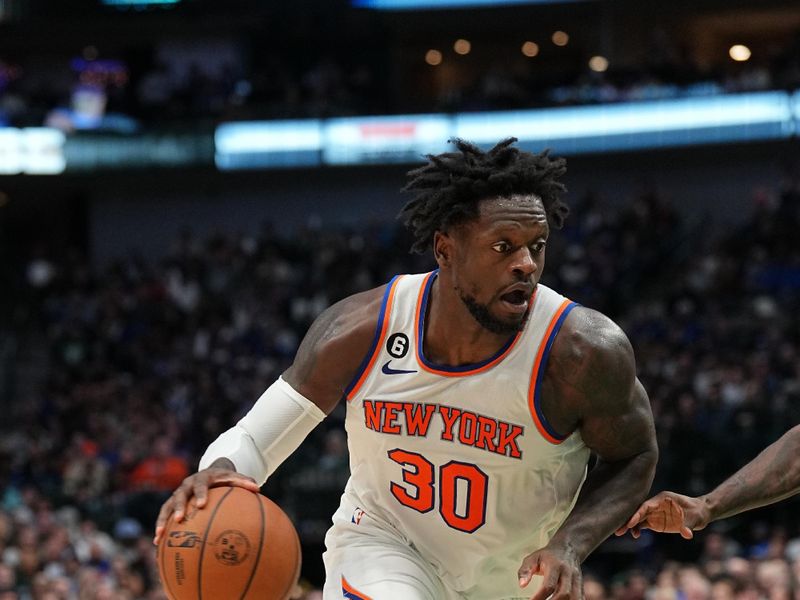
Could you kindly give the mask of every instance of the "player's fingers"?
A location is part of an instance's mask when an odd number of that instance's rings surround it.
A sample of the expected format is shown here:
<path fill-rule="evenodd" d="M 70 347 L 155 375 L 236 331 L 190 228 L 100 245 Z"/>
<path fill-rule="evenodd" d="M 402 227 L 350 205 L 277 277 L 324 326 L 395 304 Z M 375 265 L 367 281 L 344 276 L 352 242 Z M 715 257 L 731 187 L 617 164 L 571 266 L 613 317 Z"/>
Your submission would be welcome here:
<path fill-rule="evenodd" d="M 643 512 L 644 504 L 637 509 L 624 526 L 625 530 L 630 529 L 637 525 L 643 520 L 644 516 L 644 510 Z"/>
<path fill-rule="evenodd" d="M 167 501 L 163 503 L 157 517 L 153 543 L 157 545 L 164 530 L 166 522 L 173 511 L 172 502 L 172 496 Z"/>
<path fill-rule="evenodd" d="M 689 528 L 684 525 L 685 526 L 681 526 L 680 533 L 681 537 L 688 540 L 693 539 L 693 531 Z"/>
<path fill-rule="evenodd" d="M 638 539 L 641 535 L 641 526 L 637 525 L 631 528 L 631 534 L 634 539 Z"/>
<path fill-rule="evenodd" d="M 208 484 L 205 478 L 197 478 L 192 486 L 193 494 L 195 497 L 195 503 L 198 508 L 201 508 L 205 506 L 207 500 L 208 488 Z"/>
<path fill-rule="evenodd" d="M 175 519 L 177 522 L 181 522 L 185 513 L 185 509 L 189 496 L 186 492 L 183 483 L 173 494 L 172 498 L 174 510 Z M 192 489 L 190 485 L 189 489 Z"/>
<path fill-rule="evenodd" d="M 561 574 L 556 584 L 556 588 L 549 600 L 579 600 L 581 590 L 577 584 L 578 580 L 574 572 L 569 569 L 565 569 Z"/>
<path fill-rule="evenodd" d="M 256 481 L 251 477 L 241 474 L 236 473 L 227 476 L 214 483 L 222 483 L 227 485 L 231 485 L 244 488 L 254 492 L 260 492 L 260 487 Z"/>
<path fill-rule="evenodd" d="M 615 530 L 615 535 L 618 536 L 622 536 L 624 535 L 631 529 L 630 520 L 629 521 L 619 527 Z"/>
<path fill-rule="evenodd" d="M 539 560 L 540 558 L 538 554 L 533 554 L 526 557 L 523 561 L 522 565 L 518 571 L 519 587 L 524 588 L 529 584 L 531 579 L 534 574 L 539 572 Z"/>
<path fill-rule="evenodd" d="M 541 573 L 544 577 L 542 585 L 538 591 L 532 596 L 531 600 L 545 600 L 553 596 L 558 589 L 559 580 L 561 576 L 562 570 L 560 567 L 550 569 L 545 572 Z"/>

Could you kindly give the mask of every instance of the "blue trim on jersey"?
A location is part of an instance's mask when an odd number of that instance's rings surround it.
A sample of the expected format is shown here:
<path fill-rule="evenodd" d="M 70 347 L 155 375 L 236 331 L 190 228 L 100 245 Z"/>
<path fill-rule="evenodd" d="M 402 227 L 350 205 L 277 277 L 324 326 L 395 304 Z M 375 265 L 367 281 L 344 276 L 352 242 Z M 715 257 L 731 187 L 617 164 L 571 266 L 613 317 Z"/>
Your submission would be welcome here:
<path fill-rule="evenodd" d="M 354 377 L 344 391 L 344 398 L 347 398 L 361 377 L 368 366 L 371 359 L 376 350 L 381 334 L 385 317 L 386 308 L 391 292 L 396 281 L 401 276 L 396 274 L 386 286 L 380 309 L 378 320 L 374 336 L 369 349 L 361 363 Z"/>
<path fill-rule="evenodd" d="M 534 405 L 539 421 L 548 434 L 560 441 L 567 439 L 568 435 L 566 436 L 557 433 L 548 422 L 540 406 L 541 394 L 541 386 L 552 345 L 564 321 L 573 308 L 580 305 L 572 301 L 564 310 L 556 322 L 546 342 L 545 347 L 536 377 L 536 385 L 534 391 Z"/>
<path fill-rule="evenodd" d="M 354 593 L 350 592 L 348 592 L 343 586 L 342 589 L 343 597 L 350 600 L 365 600 L 362 597 Z"/>
<path fill-rule="evenodd" d="M 425 318 L 430 291 L 434 282 L 438 275 L 438 269 L 436 269 L 430 277 L 426 285 L 421 303 L 417 335 L 417 349 L 418 357 L 424 365 L 432 369 L 448 372 L 457 373 L 479 369 L 495 360 L 509 349 L 517 337 L 517 334 L 513 334 L 503 346 L 491 357 L 480 362 L 457 366 L 441 365 L 430 362 L 425 356 L 423 350 L 423 339 Z"/>

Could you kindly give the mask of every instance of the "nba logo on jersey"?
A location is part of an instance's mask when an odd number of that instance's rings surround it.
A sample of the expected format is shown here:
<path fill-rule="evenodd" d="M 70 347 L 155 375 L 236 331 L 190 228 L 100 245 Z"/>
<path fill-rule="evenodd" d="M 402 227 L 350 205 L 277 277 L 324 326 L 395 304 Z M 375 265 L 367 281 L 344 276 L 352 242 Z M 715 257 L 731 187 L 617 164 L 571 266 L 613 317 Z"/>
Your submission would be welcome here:
<path fill-rule="evenodd" d="M 361 520 L 365 513 L 365 511 L 364 510 L 360 508 L 356 508 L 353 513 L 351 520 L 351 522 L 357 525 L 359 524 Z"/>

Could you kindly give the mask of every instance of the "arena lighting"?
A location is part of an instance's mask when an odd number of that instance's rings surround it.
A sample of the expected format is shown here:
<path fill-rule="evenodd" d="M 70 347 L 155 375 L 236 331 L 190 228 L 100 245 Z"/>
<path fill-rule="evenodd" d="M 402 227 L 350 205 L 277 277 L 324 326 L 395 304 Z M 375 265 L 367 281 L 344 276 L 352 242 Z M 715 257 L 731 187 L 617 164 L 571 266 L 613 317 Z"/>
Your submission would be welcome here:
<path fill-rule="evenodd" d="M 751 56 L 751 52 L 749 48 L 744 45 L 738 44 L 730 47 L 729 51 L 729 55 L 734 61 L 741 62 L 747 61 Z"/>
<path fill-rule="evenodd" d="M 215 134 L 215 163 L 219 169 L 254 168 L 265 166 L 309 166 L 318 165 L 320 160 L 319 155 L 322 145 L 322 122 L 316 118 L 309 120 L 298 120 L 226 123 L 217 127 Z"/>
<path fill-rule="evenodd" d="M 569 36 L 566 32 L 558 30 L 553 33 L 551 38 L 553 43 L 557 46 L 561 47 L 566 46 L 569 42 Z"/>
<path fill-rule="evenodd" d="M 453 129 L 451 117 L 443 115 L 401 115 L 386 117 L 370 117 L 336 118 L 323 122 L 322 163 L 335 165 L 372 163 L 377 164 L 414 162 L 427 153 L 438 153 L 447 150 L 447 141 Z"/>
<path fill-rule="evenodd" d="M 604 72 L 608 69 L 609 63 L 608 59 L 602 56 L 598 55 L 594 56 L 590 59 L 588 64 L 591 70 L 597 72 Z"/>
<path fill-rule="evenodd" d="M 753 140 L 783 139 L 792 136 L 800 119 L 800 93 L 765 92 L 724 96 L 521 111 L 505 111 L 448 115 L 425 114 L 383 117 L 358 117 L 311 121 L 284 121 L 226 124 L 217 129 L 217 164 L 220 169 L 267 167 L 407 163 L 419 162 L 424 154 L 447 151 L 446 139 L 462 137 L 485 146 L 507 136 L 517 136 L 523 148 L 539 150 L 549 146 L 557 153 L 566 155 L 590 152 L 641 149 Z"/>
<path fill-rule="evenodd" d="M 794 123 L 795 128 L 793 132 L 796 135 L 800 133 L 800 90 L 796 90 L 792 95 L 792 99 L 791 101 L 793 109 Z"/>
<path fill-rule="evenodd" d="M 425 57 L 425 62 L 432 66 L 438 66 L 442 61 L 442 54 L 439 50 L 431 49 L 426 52 Z"/>
<path fill-rule="evenodd" d="M 539 45 L 532 41 L 527 41 L 523 43 L 521 50 L 523 54 L 527 57 L 531 58 L 537 56 L 539 53 Z"/>
<path fill-rule="evenodd" d="M 792 135 L 795 128 L 788 94 L 780 91 L 747 94 L 579 107 L 458 115 L 454 135 L 480 143 L 487 143 L 511 135 L 536 147 L 552 146 L 555 151 L 564 153 L 610 149 L 631 149 L 746 140 L 783 138 Z"/>
<path fill-rule="evenodd" d="M 57 129 L 41 127 L 23 129 L 11 128 L 0 128 L 0 175 L 26 174 L 43 175 L 61 174 L 67 167 L 64 152 L 65 137 L 64 133 Z"/>
<path fill-rule="evenodd" d="M 155 6 L 171 6 L 179 3 L 183 0 L 101 0 L 102 4 L 123 8 L 129 7 L 131 8 Z"/>
<path fill-rule="evenodd" d="M 471 44 L 468 40 L 464 39 L 459 39 L 455 41 L 453 48 L 456 53 L 462 55 L 467 55 L 471 50 Z"/>
<path fill-rule="evenodd" d="M 587 0 L 352 0 L 353 7 L 381 10 L 409 10 L 432 9 L 471 8 L 482 7 L 499 7 L 513 5 L 559 4 L 581 2 Z"/>

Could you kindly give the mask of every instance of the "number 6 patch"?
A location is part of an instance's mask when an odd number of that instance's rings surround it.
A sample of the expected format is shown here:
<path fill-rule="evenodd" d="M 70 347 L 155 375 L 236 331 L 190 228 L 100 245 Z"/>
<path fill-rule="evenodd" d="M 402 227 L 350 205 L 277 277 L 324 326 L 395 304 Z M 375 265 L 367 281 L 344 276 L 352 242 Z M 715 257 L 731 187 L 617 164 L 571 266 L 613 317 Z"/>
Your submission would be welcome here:
<path fill-rule="evenodd" d="M 409 347 L 409 339 L 404 333 L 395 333 L 388 338 L 386 345 L 387 352 L 393 357 L 398 359 L 403 357 L 407 354 Z"/>

